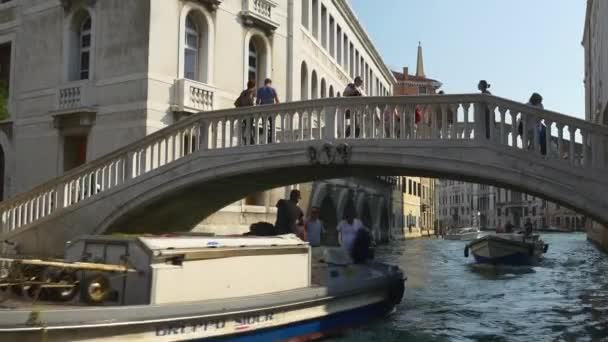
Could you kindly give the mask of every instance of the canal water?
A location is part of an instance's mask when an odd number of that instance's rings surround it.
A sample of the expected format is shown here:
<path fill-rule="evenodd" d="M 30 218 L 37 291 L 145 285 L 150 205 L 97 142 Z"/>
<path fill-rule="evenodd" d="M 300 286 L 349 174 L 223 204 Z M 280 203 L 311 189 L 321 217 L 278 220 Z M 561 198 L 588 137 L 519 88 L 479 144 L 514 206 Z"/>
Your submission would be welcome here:
<path fill-rule="evenodd" d="M 552 341 L 608 341 L 608 258 L 593 247 L 582 234 L 546 234 L 542 237 L 550 246 L 545 259 L 539 266 L 528 269 L 514 269 L 501 272 L 480 271 L 473 267 L 471 258 L 465 259 L 463 255 L 465 242 L 438 240 L 417 240 L 395 243 L 380 248 L 378 259 L 401 265 L 408 277 L 405 299 L 388 318 L 353 331 L 335 341 L 398 341 L 402 342 L 419 341 L 522 341 L 529 342 Z"/>

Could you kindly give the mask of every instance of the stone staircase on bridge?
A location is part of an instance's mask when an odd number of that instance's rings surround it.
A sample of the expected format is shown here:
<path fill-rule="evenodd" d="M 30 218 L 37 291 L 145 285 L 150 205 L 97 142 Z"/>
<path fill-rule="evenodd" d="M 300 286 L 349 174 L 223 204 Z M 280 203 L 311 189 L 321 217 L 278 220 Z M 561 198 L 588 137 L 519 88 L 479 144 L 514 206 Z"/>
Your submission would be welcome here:
<path fill-rule="evenodd" d="M 608 184 L 608 128 L 572 117 L 540 109 L 490 95 L 452 95 L 384 97 L 335 98 L 274 105 L 203 112 L 178 122 L 125 147 L 49 181 L 31 190 L 0 203 L 2 239 L 15 237 L 21 231 L 59 215 L 67 209 L 76 210 L 81 203 L 98 199 L 109 191 L 124 186 L 153 171 L 167 166 L 192 154 L 225 149 L 254 149 L 261 145 L 306 144 L 317 141 L 334 142 L 395 140 L 409 143 L 436 142 L 444 144 L 459 141 L 473 141 L 489 146 L 499 146 L 511 149 L 526 158 L 534 158 L 540 163 L 550 163 L 556 167 L 599 176 L 597 182 Z M 423 114 L 422 122 L 416 122 L 416 110 Z M 546 126 L 544 135 L 541 126 Z"/>

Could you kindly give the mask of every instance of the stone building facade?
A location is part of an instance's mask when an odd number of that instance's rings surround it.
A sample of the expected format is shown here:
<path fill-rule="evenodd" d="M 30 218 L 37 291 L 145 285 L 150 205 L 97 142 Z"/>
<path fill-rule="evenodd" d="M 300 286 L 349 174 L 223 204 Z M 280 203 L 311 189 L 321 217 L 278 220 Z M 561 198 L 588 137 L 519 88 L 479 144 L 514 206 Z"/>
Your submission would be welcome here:
<path fill-rule="evenodd" d="M 337 96 L 356 75 L 363 77 L 366 96 L 391 95 L 394 79 L 346 0 L 137 0 L 11 0 L 0 3 L 0 80 L 6 84 L 8 116 L 0 124 L 1 170 L 5 197 L 20 193 L 96 158 L 122 147 L 194 113 L 231 107 L 249 79 L 261 84 L 265 78 L 271 78 L 282 102 Z M 251 196 L 228 207 L 206 222 L 207 227 L 245 229 L 252 221 L 274 221 L 274 204 L 287 193 L 282 188 Z M 376 185 L 382 189 L 386 185 L 379 181 Z"/>
<path fill-rule="evenodd" d="M 509 223 L 519 228 L 523 227 L 528 219 L 537 230 L 554 229 L 568 231 L 574 231 L 581 230 L 585 222 L 584 216 L 562 206 L 534 196 L 506 189 L 485 185 L 448 180 L 438 180 L 437 208 L 439 225 L 443 228 L 454 227 L 458 228 L 472 226 L 484 229 L 501 231 Z"/>
<path fill-rule="evenodd" d="M 402 233 L 404 238 L 414 238 L 424 236 L 433 235 L 435 231 L 435 222 L 436 218 L 435 214 L 435 180 L 421 177 L 400 177 L 403 200 L 403 213 L 404 223 Z"/>
<path fill-rule="evenodd" d="M 600 0 L 587 0 L 587 9 L 584 30 L 584 34 L 582 43 L 585 50 L 585 79 L 586 101 L 586 119 L 595 123 L 600 124 L 608 125 L 608 19 L 608 2 Z"/>
<path fill-rule="evenodd" d="M 583 44 L 585 51 L 585 81 L 586 119 L 598 124 L 608 125 L 608 13 L 608 2 L 600 0 L 587 0 L 587 7 L 582 45 Z M 587 228 L 588 236 L 590 240 L 596 243 L 608 251 L 608 227 L 603 227 L 596 223 L 589 221 Z"/>

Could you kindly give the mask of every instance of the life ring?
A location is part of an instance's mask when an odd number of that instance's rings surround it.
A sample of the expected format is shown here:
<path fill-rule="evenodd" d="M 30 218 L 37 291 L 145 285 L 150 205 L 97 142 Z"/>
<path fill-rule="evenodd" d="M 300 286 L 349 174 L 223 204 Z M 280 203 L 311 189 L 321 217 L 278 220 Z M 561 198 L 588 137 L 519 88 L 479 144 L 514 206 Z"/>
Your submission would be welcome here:
<path fill-rule="evenodd" d="M 464 253 L 464 257 L 467 258 L 469 257 L 469 246 L 467 246 L 469 245 L 465 246 Z"/>

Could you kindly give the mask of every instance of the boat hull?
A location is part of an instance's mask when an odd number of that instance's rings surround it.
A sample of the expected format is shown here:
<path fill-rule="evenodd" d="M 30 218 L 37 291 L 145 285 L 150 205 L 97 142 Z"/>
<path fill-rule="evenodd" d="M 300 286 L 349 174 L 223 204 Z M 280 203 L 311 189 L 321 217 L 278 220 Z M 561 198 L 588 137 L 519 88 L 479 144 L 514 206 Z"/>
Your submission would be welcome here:
<path fill-rule="evenodd" d="M 243 299 L 237 298 L 207 303 L 189 303 L 181 305 L 147 307 L 124 307 L 74 308 L 58 310 L 51 308 L 37 308 L 28 312 L 7 311 L 4 320 L 0 309 L 0 323 L 7 324 L 0 327 L 0 340 L 25 342 L 34 341 L 109 341 L 126 340 L 149 341 L 306 341 L 321 338 L 381 317 L 392 310 L 402 299 L 405 279 L 400 271 L 394 270 L 392 275 L 368 280 L 345 282 L 337 286 L 329 287 L 314 287 Z M 10 326 L 10 320 L 25 322 L 18 327 Z"/>
<path fill-rule="evenodd" d="M 541 259 L 544 252 L 544 244 L 540 241 L 519 241 L 511 239 L 494 236 L 486 236 L 470 243 L 466 248 L 470 251 L 474 258 L 476 263 L 483 264 L 517 266 L 528 266 L 537 264 Z"/>

